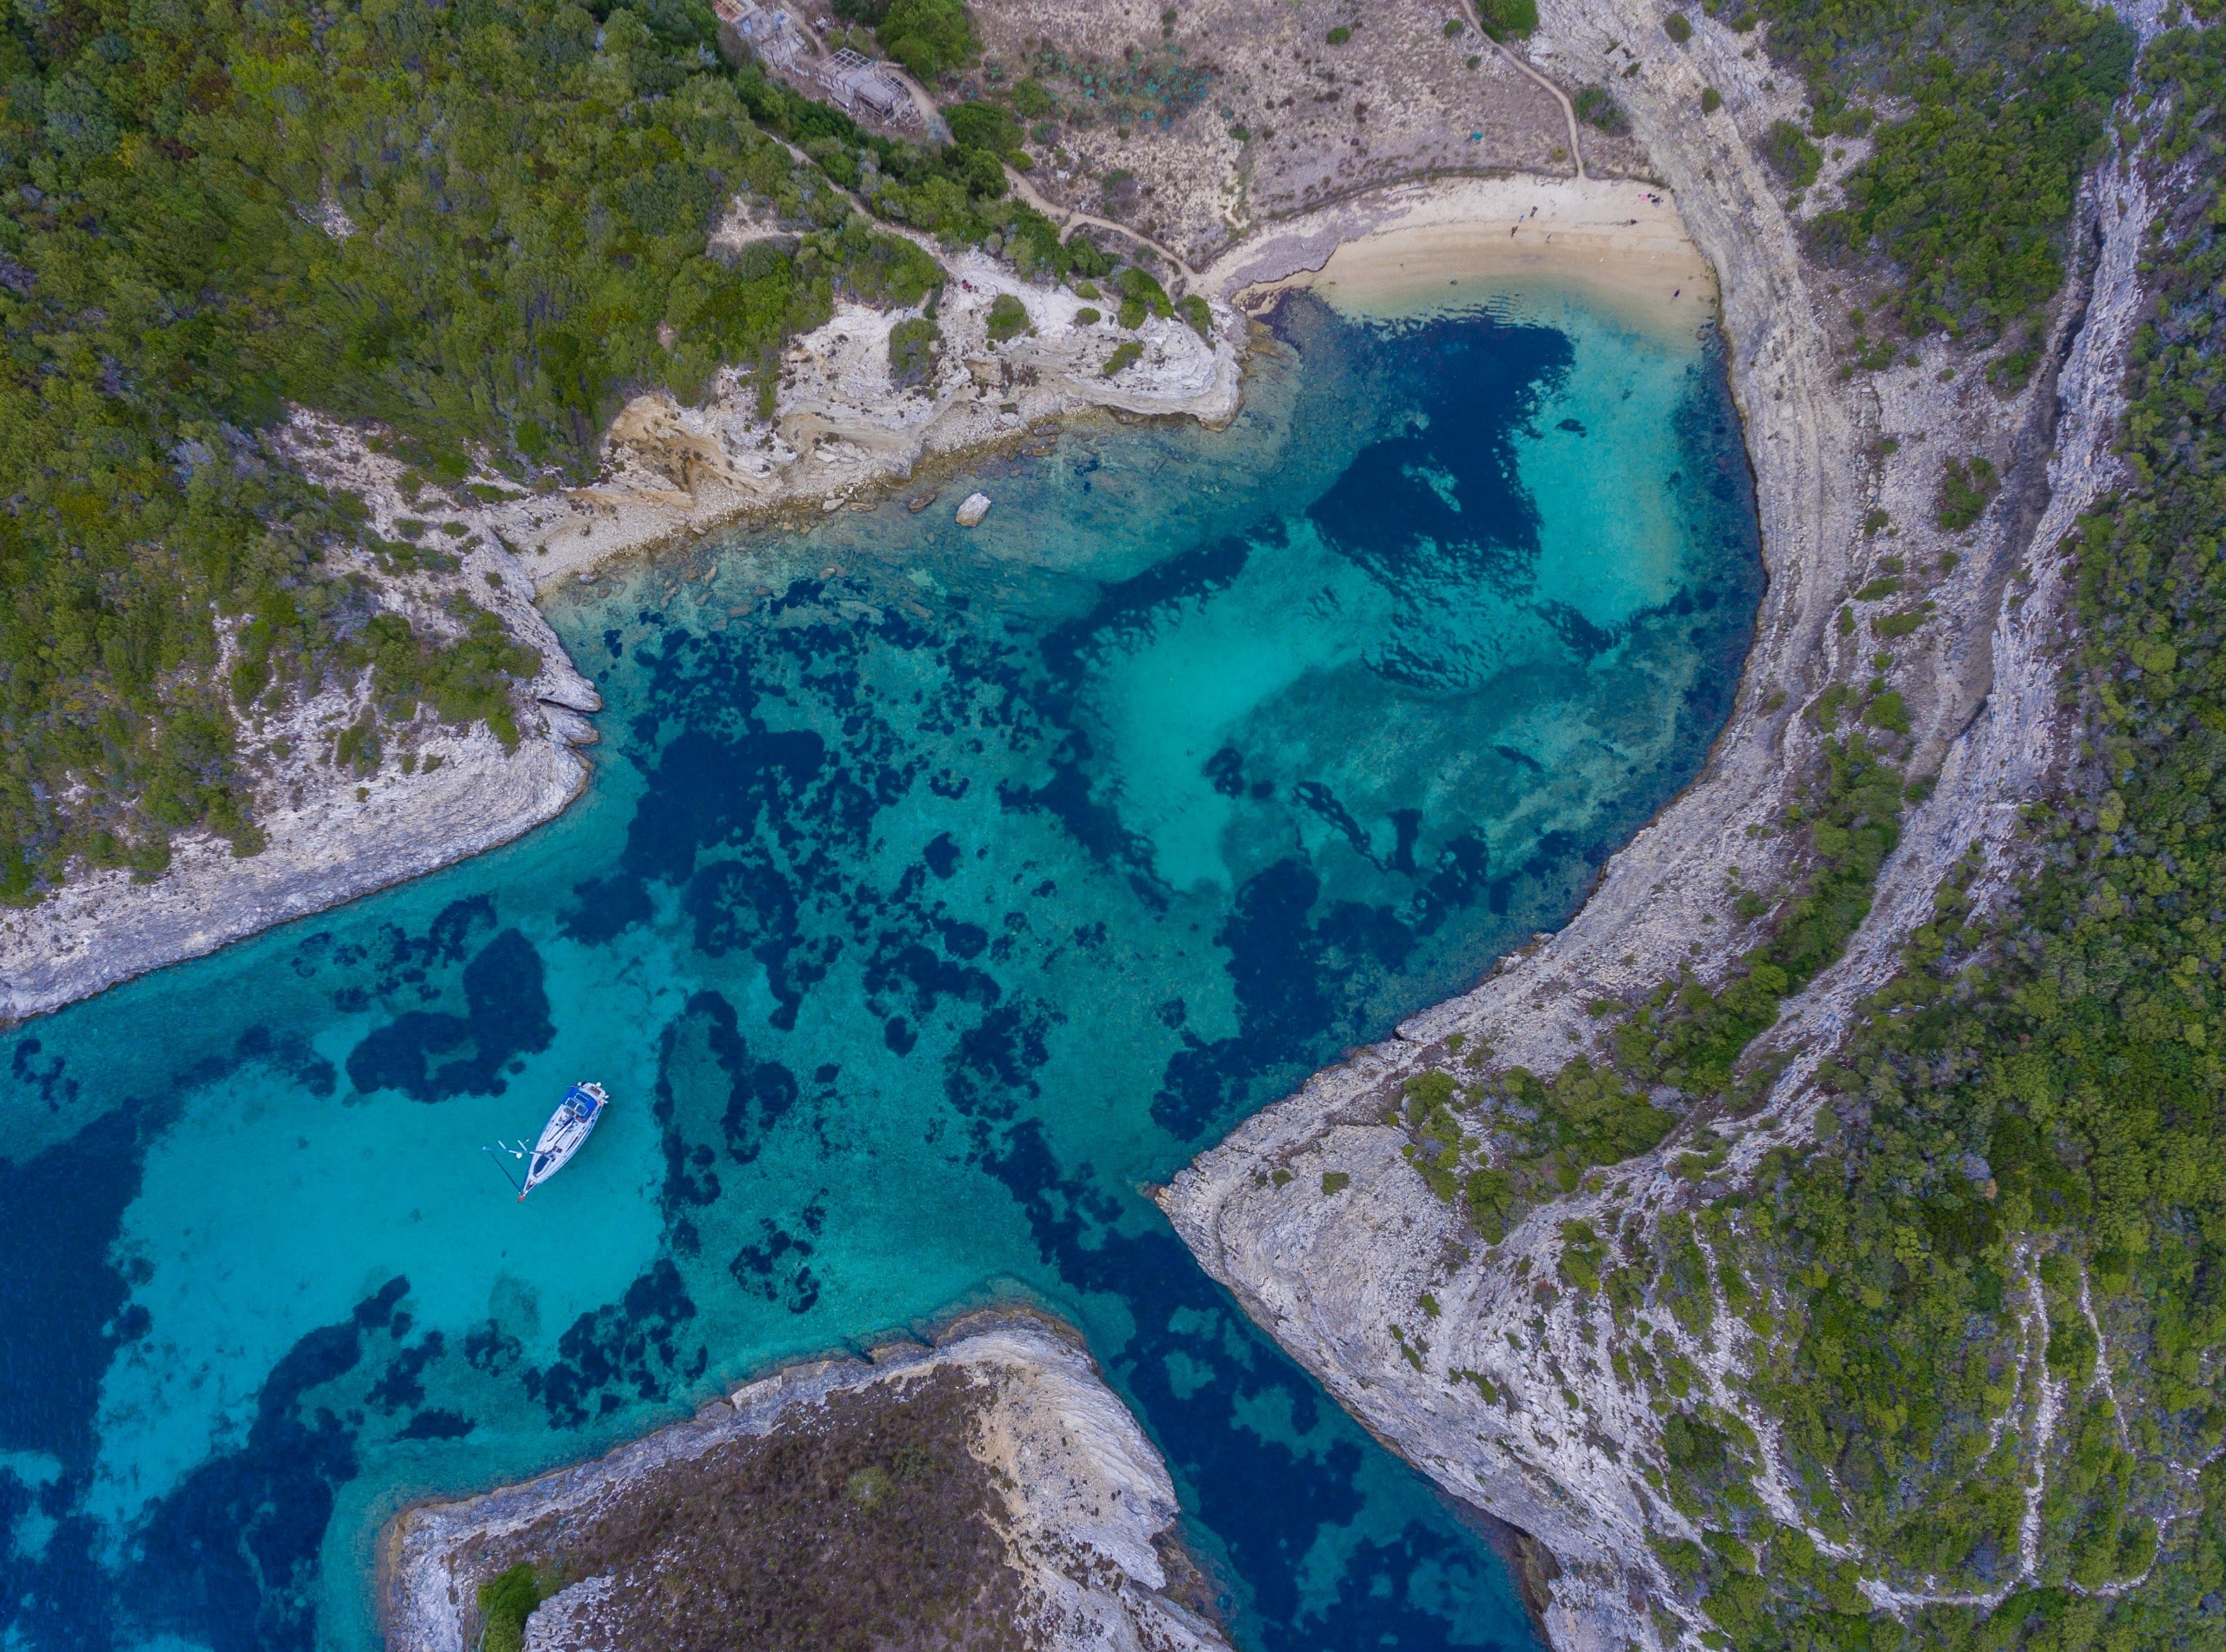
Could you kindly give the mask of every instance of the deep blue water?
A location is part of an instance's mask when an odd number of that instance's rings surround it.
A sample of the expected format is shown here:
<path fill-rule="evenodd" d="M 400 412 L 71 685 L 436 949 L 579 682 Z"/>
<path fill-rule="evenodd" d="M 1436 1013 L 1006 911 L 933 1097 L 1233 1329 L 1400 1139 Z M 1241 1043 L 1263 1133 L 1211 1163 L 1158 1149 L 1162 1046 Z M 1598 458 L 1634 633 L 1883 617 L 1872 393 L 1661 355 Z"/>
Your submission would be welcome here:
<path fill-rule="evenodd" d="M 934 510 L 845 513 L 803 536 L 742 535 L 559 602 L 551 617 L 608 699 L 595 785 L 567 816 L 503 851 L 122 989 L 0 1039 L 11 1157 L 0 1169 L 0 1618 L 8 1647 L 357 1648 L 370 1642 L 369 1557 L 378 1523 L 412 1495 L 463 1492 L 597 1450 L 779 1361 L 922 1327 L 970 1304 L 1025 1297 L 1075 1321 L 1171 1462 L 1196 1547 L 1247 1649 L 1525 1647 L 1531 1638 L 1499 1561 L 1425 1483 L 1367 1438 L 1201 1274 L 1141 1193 L 1239 1118 L 1568 914 L 1607 855 L 1696 770 L 1727 709 L 1760 590 L 1748 479 L 1719 364 L 1705 334 L 1666 337 L 1550 291 L 1415 323 L 1364 325 L 1294 300 L 1230 431 L 1090 423 L 949 483 Z M 534 1130 L 566 1082 L 595 1076 L 616 1103 L 583 1159 L 520 1208 L 478 1148 Z M 998 501 L 982 530 L 956 530 L 949 507 L 975 485 Z"/>

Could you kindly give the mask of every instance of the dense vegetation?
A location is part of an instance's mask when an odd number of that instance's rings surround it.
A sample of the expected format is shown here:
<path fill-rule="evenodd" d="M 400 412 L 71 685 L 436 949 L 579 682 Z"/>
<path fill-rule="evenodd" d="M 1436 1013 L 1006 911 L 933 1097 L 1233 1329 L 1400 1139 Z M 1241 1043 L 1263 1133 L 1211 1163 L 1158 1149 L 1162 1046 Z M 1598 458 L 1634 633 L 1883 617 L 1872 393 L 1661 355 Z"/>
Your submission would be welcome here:
<path fill-rule="evenodd" d="M 837 287 L 879 302 L 915 303 L 941 277 L 934 259 L 867 221 L 769 130 L 795 143 L 881 215 L 958 242 L 1000 236 L 1030 270 L 1105 269 L 1088 243 L 1064 248 L 1041 216 L 1008 203 L 998 157 L 980 147 L 894 144 L 718 56 L 716 18 L 699 1 L 463 0 L 448 6 L 50 0 L 0 17 L 0 900 L 37 899 L 73 859 L 158 870 L 174 830 L 210 826 L 250 854 L 261 846 L 236 722 L 369 663 L 383 708 L 487 722 L 510 740 L 509 683 L 535 664 L 463 610 L 446 636 L 372 622 L 380 606 L 345 552 L 361 544 L 385 573 L 443 565 L 442 553 L 369 540 L 360 504 L 310 484 L 273 440 L 290 403 L 372 424 L 414 489 L 543 487 L 592 466 L 598 434 L 625 394 L 657 383 L 692 397 L 722 362 L 765 366 L 783 340 L 826 316 Z M 715 256 L 709 234 L 734 194 L 751 192 L 802 232 Z M 902 0 L 883 22 L 933 34 L 951 0 Z M 378 749 L 376 729 L 349 743 L 357 767 Z"/>
<path fill-rule="evenodd" d="M 1816 221 L 1814 243 L 1829 261 L 1890 260 L 1890 316 L 1911 337 L 1941 330 L 1983 345 L 2031 326 L 2060 283 L 2074 188 L 2105 138 L 2109 105 L 2128 80 L 2134 35 L 2108 8 L 2056 0 L 1733 0 L 1734 14 L 1751 3 L 1769 23 L 1771 54 L 1806 75 L 1814 114 L 1809 136 L 1785 123 L 1767 145 L 1774 163 L 1796 188 L 1813 181 L 1821 156 L 1810 142 L 1869 137 L 1874 150 L 1845 179 L 1846 204 Z M 1873 106 L 1888 98 L 1914 106 L 1905 117 L 1877 122 Z M 2013 350 L 2009 370 L 2017 378 L 2031 369 L 2033 356 Z"/>
<path fill-rule="evenodd" d="M 541 1582 L 531 1562 L 523 1562 L 508 1568 L 477 1588 L 476 1599 L 483 1629 L 479 1652 L 520 1652 L 523 1645 L 526 1622 L 544 1597 Z"/>
<path fill-rule="evenodd" d="M 360 531 L 360 511 L 306 483 L 269 438 L 290 400 L 382 423 L 432 479 L 461 482 L 477 455 L 514 466 L 584 454 L 601 400 L 627 377 L 653 370 L 657 322 L 679 325 L 682 377 L 712 355 L 762 344 L 812 306 L 812 284 L 787 266 L 743 275 L 702 259 L 715 173 L 780 188 L 790 169 L 743 117 L 730 85 L 700 65 L 709 22 L 691 12 L 613 12 L 604 25 L 572 6 L 366 7 L 355 12 L 72 1 L 9 11 L 0 38 L 0 894 L 19 900 L 55 877 L 68 856 L 158 869 L 172 829 L 206 823 L 257 848 L 228 705 L 332 669 L 375 605 L 320 564 Z M 477 672 L 384 637 L 376 650 L 412 682 L 442 682 L 450 705 L 491 703 L 516 656 L 478 650 Z M 246 623 L 248 669 L 216 681 L 218 626 Z"/>
<path fill-rule="evenodd" d="M 946 73 L 963 65 L 976 53 L 977 43 L 970 19 L 960 0 L 834 0 L 833 10 L 838 17 L 872 27 L 881 50 L 930 88 Z"/>
<path fill-rule="evenodd" d="M 1990 1420 L 2030 1406 L 2010 1377 L 2027 1316 L 2048 1316 L 2031 1356 L 2066 1387 L 2040 1509 L 2041 1579 L 1992 1611 L 1938 1606 L 1918 1616 L 1906 1638 L 1936 1643 L 2061 1648 L 2216 1646 L 2226 1627 L 2205 1603 L 2226 1580 L 2226 1409 L 2216 1391 L 2226 1328 L 2226 1182 L 2216 1151 L 2226 1125 L 2215 889 L 2226 885 L 2219 774 L 2226 767 L 2225 373 L 2216 343 L 2226 311 L 2226 145 L 2209 129 L 2226 92 L 2226 43 L 2212 30 L 2162 36 L 2145 56 L 2142 92 L 2156 100 L 2154 165 L 2169 190 L 2151 253 L 2156 313 L 2136 337 L 2125 436 L 2130 483 L 2083 524 L 2077 540 L 2081 648 L 2071 671 L 2088 723 L 2091 766 L 2067 796 L 2029 824 L 2039 876 L 1999 921 L 1969 927 L 1952 889 L 1830 1081 L 1837 1131 L 1832 1151 L 1773 1164 L 1749 1208 L 1724 1218 L 1773 1262 L 1792 1316 L 1768 1396 L 1813 1505 L 1903 1574 L 1983 1590 L 2012 1581 L 2030 1456 L 2015 1429 L 1990 1449 Z M 1881 1620 L 1835 1617 L 1821 1593 L 1796 1588 L 1799 1608 L 1724 1609 L 1743 1644 L 1895 1644 L 1903 1635 Z"/>
<path fill-rule="evenodd" d="M 1656 1552 L 1732 1644 L 1743 1648 L 2168 1649 L 2226 1642 L 2226 1462 L 2220 1349 L 2226 1344 L 2226 1067 L 2216 890 L 2226 887 L 2226 372 L 2216 347 L 2226 295 L 2226 143 L 2210 130 L 2226 93 L 2226 43 L 2214 30 L 2179 30 L 2152 43 L 2138 85 L 2164 207 L 2145 270 L 2157 303 L 2135 340 L 2123 447 L 2129 478 L 2075 534 L 2080 643 L 2068 675 L 2085 723 L 2084 768 L 2025 828 L 2036 869 L 1994 917 L 1973 921 L 1965 892 L 1982 867 L 1967 859 L 1837 1062 L 1827 1069 L 1816 1148 L 1778 1150 L 1743 1189 L 1663 1222 L 1650 1240 L 1565 1223 L 1561 1282 L 1600 1296 L 1615 1323 L 1612 1362 L 1670 1402 L 1651 1483 L 1706 1539 L 1659 1541 Z M 1618 1059 L 1632 1074 L 1740 1099 L 1729 1057 L 1775 1016 L 1773 957 L 1829 951 L 1869 901 L 1866 869 L 1890 843 L 1893 803 L 1884 771 L 1863 815 L 1880 841 L 1825 873 L 1724 992 L 1667 991 L 1623 1026 Z M 1636 1314 L 1650 1295 L 1694 1339 L 1738 1334 L 1752 1367 L 1748 1415 L 1769 1420 L 1808 1531 L 1769 1519 L 1753 1486 L 1763 1444 L 1745 1418 L 1709 1402 L 1696 1372 Z M 1908 271 L 1912 290 L 2038 302 L 2055 276 L 1975 277 L 1920 250 Z M 1975 516 L 1994 478 L 1963 465 L 1943 485 L 1943 518 Z M 1856 1585 L 1867 1578 L 1923 1597 L 1900 1617 L 1877 1611 Z M 1702 1129 L 1676 1162 L 1697 1179 L 1722 1163 L 1722 1145 Z M 1887 696 L 1877 683 L 1838 702 L 1876 728 Z M 2007 8 L 1989 23 L 2052 26 L 2048 8 Z M 1568 1106 L 1541 1086 L 1526 1110 L 1550 1122 Z M 2043 1444 L 2039 1382 L 2055 1383 L 2057 1409 Z M 1587 1068 L 1576 1089 L 1610 1092 Z"/>

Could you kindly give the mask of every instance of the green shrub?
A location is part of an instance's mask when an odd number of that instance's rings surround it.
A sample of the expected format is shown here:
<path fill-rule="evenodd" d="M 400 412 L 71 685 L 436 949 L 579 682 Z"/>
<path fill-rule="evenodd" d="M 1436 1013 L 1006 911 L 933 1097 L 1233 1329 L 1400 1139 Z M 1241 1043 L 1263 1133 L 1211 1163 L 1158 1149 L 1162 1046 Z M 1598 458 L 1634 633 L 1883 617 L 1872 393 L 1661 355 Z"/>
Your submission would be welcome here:
<path fill-rule="evenodd" d="M 989 338 L 992 343 L 1005 342 L 1028 330 L 1030 323 L 1027 308 L 1016 296 L 1000 293 L 991 303 L 987 319 Z"/>
<path fill-rule="evenodd" d="M 1667 16 L 1664 24 L 1665 31 L 1672 41 L 1680 44 L 1689 42 L 1693 32 L 1691 23 L 1683 13 L 1673 11 Z"/>
<path fill-rule="evenodd" d="M 1328 43 L 1333 45 L 1341 45 L 1350 41 L 1352 31 L 1349 27 L 1339 25 L 1331 28 L 1327 31 L 1326 39 Z"/>
<path fill-rule="evenodd" d="M 1513 1176 L 1503 1169 L 1486 1167 L 1470 1171 L 1463 1181 L 1462 1189 L 1466 1212 L 1472 1224 L 1487 1242 L 1496 1243 L 1503 1236 L 1516 1208 L 1516 1191 Z"/>
<path fill-rule="evenodd" d="M 535 1567 L 528 1562 L 510 1567 L 478 1588 L 477 1600 L 483 1625 L 483 1652 L 522 1652 L 526 1622 L 543 1599 Z"/>
<path fill-rule="evenodd" d="M 1900 734 L 1909 734 L 1911 726 L 1903 696 L 1896 690 L 1887 690 L 1874 696 L 1864 709 L 1864 720 L 1873 726 Z"/>
<path fill-rule="evenodd" d="M 1974 456 L 1967 461 L 1951 458 L 1944 463 L 1936 515 L 1938 525 L 1948 531 L 1961 531 L 1972 526 L 1983 513 L 1993 495 L 2000 490 L 1993 463 L 1983 456 Z"/>
<path fill-rule="evenodd" d="M 1103 369 L 1103 376 L 1110 378 L 1116 376 L 1142 358 L 1143 345 L 1136 340 L 1129 340 L 1119 344 L 1110 355 Z"/>
<path fill-rule="evenodd" d="M 1213 320 L 1210 304 L 1202 294 L 1191 293 L 1185 296 L 1175 308 L 1182 317 L 1203 339 L 1210 343 L 1213 339 Z"/>
<path fill-rule="evenodd" d="M 1538 18 L 1536 0 L 1478 0 L 1477 11 L 1484 31 L 1496 40 L 1527 38 L 1537 30 Z"/>
<path fill-rule="evenodd" d="M 1572 103 L 1577 117 L 1607 132 L 1618 133 L 1627 130 L 1628 123 L 1623 112 L 1612 96 L 1603 87 L 1590 85 L 1580 90 Z"/>
<path fill-rule="evenodd" d="M 1703 87 L 1701 98 L 1701 107 L 1704 115 L 1715 112 L 1722 107 L 1723 100 L 1721 94 L 1715 87 Z"/>
<path fill-rule="evenodd" d="M 1322 1190 L 1325 1196 L 1338 1193 L 1350 1185 L 1350 1178 L 1349 1173 L 1335 1171 L 1323 1172 L 1321 1183 Z"/>
<path fill-rule="evenodd" d="M 1120 270 L 1116 284 L 1123 297 L 1123 324 L 1132 326 L 1138 323 L 1126 320 L 1128 305 L 1141 305 L 1154 316 L 1164 318 L 1172 313 L 1171 303 L 1164 289 L 1158 280 L 1143 269 L 1131 266 Z"/>
<path fill-rule="evenodd" d="M 922 83 L 931 86 L 943 72 L 966 63 L 977 50 L 977 41 L 970 16 L 961 0 L 892 0 L 876 31 L 883 50 Z"/>
<path fill-rule="evenodd" d="M 1818 131 L 1856 135 L 1871 117 L 1855 100 L 1863 94 L 1897 98 L 1912 112 L 1873 128 L 1874 150 L 1843 182 L 1847 205 L 1811 223 L 1812 243 L 1823 257 L 1849 262 L 1882 255 L 1896 270 L 1894 308 L 1911 336 L 1940 328 L 1987 340 L 2036 314 L 2060 285 L 2077 177 L 2106 132 L 2110 104 L 2125 88 L 2136 38 L 2115 12 L 2069 0 L 1948 0 L 1919 14 L 1884 5 L 1817 5 L 1814 0 L 1760 0 L 1772 23 L 1771 52 L 1807 77 Z"/>
<path fill-rule="evenodd" d="M 1022 134 L 1011 113 L 996 104 L 970 102 L 943 110 L 955 143 L 1005 156 L 1021 150 Z"/>
<path fill-rule="evenodd" d="M 1606 1250 L 1592 1224 L 1582 1220 L 1564 1220 L 1559 1229 L 1563 1245 L 1557 1269 L 1563 1282 L 1577 1291 L 1590 1293 L 1598 1289 L 1600 1274 L 1606 1260 Z"/>
<path fill-rule="evenodd" d="M 1077 309 L 1075 315 L 1076 324 L 1083 327 L 1094 325 L 1103 319 L 1101 312 L 1094 307 L 1085 305 Z"/>
<path fill-rule="evenodd" d="M 1803 189 L 1815 181 L 1821 164 L 1822 154 L 1795 123 L 1781 118 L 1771 124 L 1759 145 L 1761 157 L 1790 188 Z"/>
<path fill-rule="evenodd" d="M 892 328 L 889 341 L 890 370 L 892 384 L 914 388 L 927 382 L 933 373 L 941 334 L 936 322 L 921 316 L 900 322 Z"/>

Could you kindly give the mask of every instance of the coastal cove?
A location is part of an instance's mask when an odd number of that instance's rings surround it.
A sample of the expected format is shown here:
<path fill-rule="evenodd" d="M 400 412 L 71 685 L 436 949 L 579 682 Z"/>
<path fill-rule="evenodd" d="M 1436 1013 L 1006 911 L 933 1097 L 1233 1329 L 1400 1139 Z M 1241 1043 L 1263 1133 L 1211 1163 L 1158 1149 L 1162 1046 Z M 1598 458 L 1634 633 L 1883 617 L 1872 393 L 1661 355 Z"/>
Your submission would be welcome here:
<path fill-rule="evenodd" d="M 916 515 L 896 496 L 798 532 L 744 528 L 546 596 L 555 631 L 604 700 L 596 773 L 577 804 L 543 829 L 467 863 L 118 989 L 0 1040 L 14 1075 L 7 1210 L 53 1212 L 40 1188 L 72 1189 L 53 1267 L 5 1287 L 18 1387 L 2 1431 L 17 1630 L 33 1646 L 97 1620 L 119 1645 L 367 1645 L 371 1535 L 406 1500 L 483 1489 L 617 1443 L 757 1372 L 1004 1299 L 1042 1302 L 1073 1322 L 1170 1462 L 1186 1523 L 1243 1646 L 1522 1645 L 1530 1634 L 1503 1569 L 1424 1482 L 1371 1442 L 1199 1271 L 1141 1191 L 1313 1069 L 1473 982 L 1490 960 L 1574 910 L 1603 860 L 1699 770 L 1729 706 L 1761 590 L 1751 496 L 1723 360 L 1699 303 L 1683 331 L 1642 324 L 1548 278 L 1472 287 L 1452 276 L 1442 303 L 1395 322 L 1359 322 L 1294 294 L 1256 339 L 1244 409 L 1227 430 L 1086 421 L 959 473 Z M 617 1100 L 590 1153 L 521 1211 L 477 1149 L 524 1132 L 575 1076 L 601 1077 Z M 997 502 L 981 529 L 956 529 L 949 508 L 976 486 Z"/>

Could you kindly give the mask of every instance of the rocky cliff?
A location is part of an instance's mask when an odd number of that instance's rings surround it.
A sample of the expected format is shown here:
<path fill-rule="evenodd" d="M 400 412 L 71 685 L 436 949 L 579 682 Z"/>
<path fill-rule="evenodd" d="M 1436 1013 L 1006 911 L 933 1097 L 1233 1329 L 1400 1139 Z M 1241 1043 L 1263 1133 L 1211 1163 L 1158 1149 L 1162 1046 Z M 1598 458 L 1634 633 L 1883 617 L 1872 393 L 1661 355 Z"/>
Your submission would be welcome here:
<path fill-rule="evenodd" d="M 1807 261 L 1784 190 L 1756 153 L 1772 123 L 1803 112 L 1743 37 L 1695 12 L 1690 50 L 1670 50 L 1663 11 L 1645 3 L 1546 0 L 1533 57 L 1578 82 L 1611 68 L 1616 96 L 1720 278 L 1735 390 L 1745 420 L 1770 584 L 1735 712 L 1703 777 L 1608 865 L 1584 909 L 1463 996 L 1438 1006 L 1247 1123 L 1178 1176 L 1161 1202 L 1201 1261 L 1358 1416 L 1450 1491 L 1539 1538 L 1557 1562 L 1543 1617 L 1556 1646 L 1583 1649 L 1686 1642 L 1712 1630 L 1676 1559 L 1719 1543 L 1679 1475 L 1696 1426 L 1752 1469 L 1739 1488 L 1763 1523 L 1807 1542 L 1842 1609 L 1905 1611 L 1969 1593 L 1924 1585 L 1816 1512 L 1784 1468 L 1766 1382 L 1783 1305 L 1741 1277 L 1752 1226 L 1726 1214 L 1764 1156 L 1833 1129 L 1815 1080 L 1866 996 L 1894 975 L 1909 938 L 1944 908 L 1983 914 L 2020 877 L 2017 816 L 2068 756 L 2056 678 L 2065 609 L 2062 536 L 2111 481 L 2121 370 L 2142 301 L 2138 260 L 2150 216 L 2138 170 L 2107 163 L 2081 197 L 2073 271 L 2051 312 L 2044 367 L 2020 393 L 1990 392 L 1937 336 L 1875 376 L 1842 371 L 1849 339 L 1836 279 Z M 1866 920 L 1755 1046 L 1743 1106 L 1686 1108 L 1675 1088 L 1619 1096 L 1610 1032 L 1656 990 L 1721 993 L 1806 873 L 1799 820 L 1833 723 L 1825 695 L 1890 692 L 1905 727 L 1883 719 L 1871 739 L 1916 787 Z M 1558 1160 L 1560 1182 L 1496 1232 L 1495 1169 L 1548 1109 L 1643 1105 L 1674 1116 L 1652 1151 Z M 2005 1415 L 2044 1460 L 2056 1409 L 2032 1349 L 2048 1334 L 2037 1287 Z M 2006 484 L 1976 523 L 1949 531 L 1932 507 L 1945 456 L 1988 453 Z M 1498 1082 L 1519 1068 L 1526 1076 L 1584 1076 L 1542 1103 L 1529 1109 Z M 1879 589 L 1903 590 L 1907 624 L 1880 625 Z M 2029 1550 L 1993 1599 L 2035 1575 Z M 1439 1102 L 1464 1094 L 1486 1111 L 1474 1119 Z M 1828 173 L 1801 210 L 1813 213 L 1836 185 Z M 1906 603 L 1915 570 L 1928 573 L 1922 605 Z"/>

